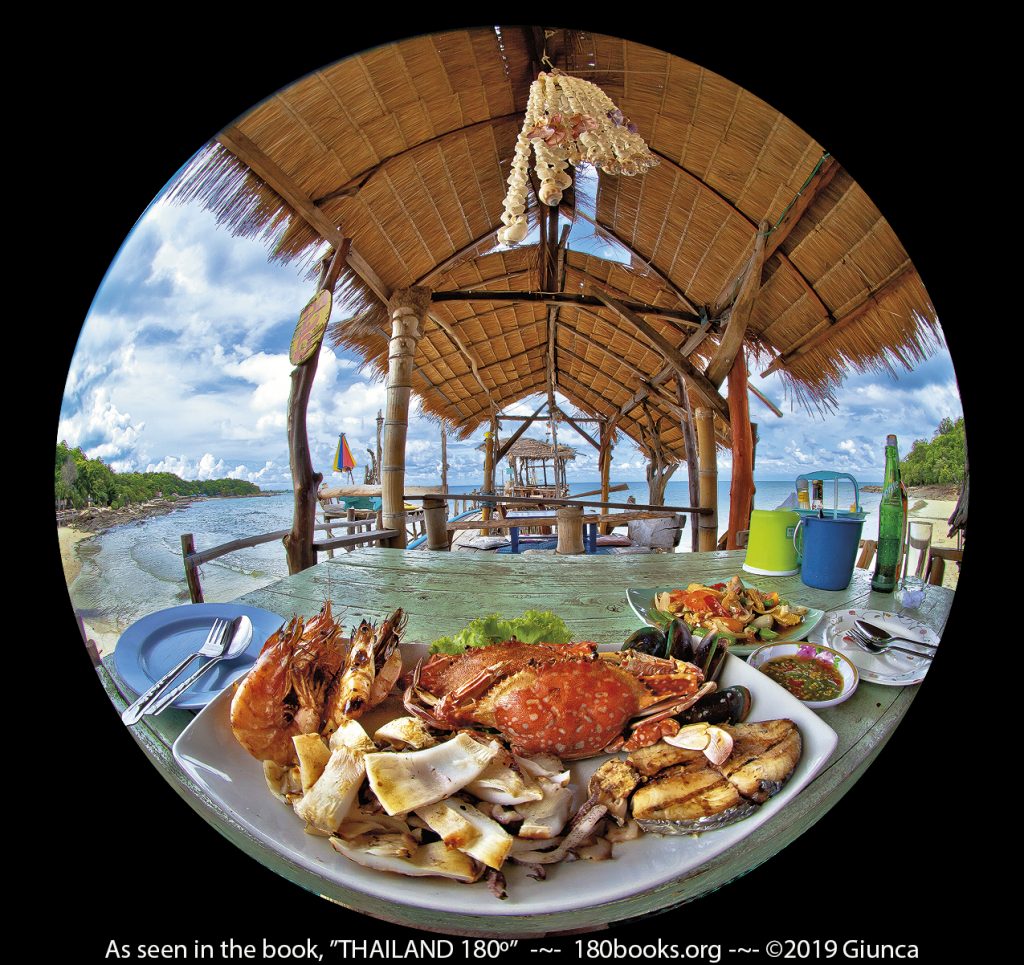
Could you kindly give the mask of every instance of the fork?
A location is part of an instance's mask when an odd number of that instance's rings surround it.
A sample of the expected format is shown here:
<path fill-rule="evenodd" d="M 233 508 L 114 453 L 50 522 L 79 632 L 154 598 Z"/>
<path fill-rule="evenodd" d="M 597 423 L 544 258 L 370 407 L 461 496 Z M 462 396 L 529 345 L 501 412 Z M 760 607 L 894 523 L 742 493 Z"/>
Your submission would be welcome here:
<path fill-rule="evenodd" d="M 217 656 L 222 652 L 226 633 L 231 624 L 230 620 L 217 618 L 214 623 L 201 649 L 186 657 L 122 712 L 121 719 L 126 725 L 131 726 L 141 718 L 152 701 L 156 699 L 196 656 Z"/>
<path fill-rule="evenodd" d="M 918 651 L 888 643 L 881 644 L 871 639 L 862 631 L 855 626 L 850 629 L 852 635 L 861 648 L 872 654 L 881 654 L 891 650 L 928 660 L 933 659 L 934 653 Z"/>

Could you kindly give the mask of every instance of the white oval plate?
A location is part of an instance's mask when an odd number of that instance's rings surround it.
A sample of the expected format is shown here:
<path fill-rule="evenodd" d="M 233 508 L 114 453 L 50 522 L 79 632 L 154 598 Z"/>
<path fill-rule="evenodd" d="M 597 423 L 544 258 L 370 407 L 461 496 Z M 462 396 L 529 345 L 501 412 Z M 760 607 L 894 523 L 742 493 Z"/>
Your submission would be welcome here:
<path fill-rule="evenodd" d="M 176 760 L 208 796 L 269 848 L 297 866 L 336 884 L 391 902 L 443 912 L 490 916 L 545 914 L 581 909 L 629 897 L 686 875 L 743 840 L 784 808 L 823 768 L 836 748 L 837 735 L 817 714 L 757 670 L 731 655 L 724 663 L 720 686 L 745 685 L 752 694 L 750 721 L 787 718 L 797 724 L 803 740 L 802 758 L 786 786 L 749 818 L 724 828 L 690 836 L 643 835 L 640 839 L 614 845 L 614 859 L 602 862 L 579 861 L 551 867 L 544 883 L 529 879 L 523 866 L 505 864 L 508 900 L 497 900 L 484 883 L 465 885 L 438 878 L 415 878 L 373 871 L 358 865 L 335 852 L 325 838 L 308 835 L 291 808 L 270 796 L 260 764 L 235 741 L 229 724 L 230 688 L 210 703 L 181 734 L 172 749 Z M 571 763 L 572 781 L 577 787 L 577 805 L 584 801 L 587 781 L 607 756 Z M 389 712 L 379 708 L 362 721 L 369 734 L 388 719 L 406 713 L 395 698 Z M 406 665 L 413 664 L 428 648 L 411 643 L 402 647 Z"/>
<path fill-rule="evenodd" d="M 855 620 L 860 619 L 868 621 L 895 636 L 899 636 L 937 646 L 941 639 L 932 629 L 910 618 L 890 612 L 870 609 L 833 610 L 808 636 L 809 641 L 833 648 L 849 658 L 857 667 L 863 680 L 890 686 L 908 686 L 923 682 L 932 661 L 924 657 L 915 657 L 891 650 L 885 653 L 873 654 L 863 649 L 852 636 L 852 628 Z"/>

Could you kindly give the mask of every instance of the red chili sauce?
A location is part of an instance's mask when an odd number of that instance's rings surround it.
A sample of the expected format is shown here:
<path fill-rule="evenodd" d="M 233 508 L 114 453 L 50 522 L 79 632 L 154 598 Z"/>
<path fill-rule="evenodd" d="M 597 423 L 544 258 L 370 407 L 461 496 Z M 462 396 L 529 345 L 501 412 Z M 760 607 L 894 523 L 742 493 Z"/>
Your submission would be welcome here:
<path fill-rule="evenodd" d="M 837 669 L 831 664 L 815 658 L 793 655 L 772 658 L 760 666 L 760 670 L 799 699 L 806 701 L 825 701 L 839 697 L 843 689 L 843 678 Z"/>

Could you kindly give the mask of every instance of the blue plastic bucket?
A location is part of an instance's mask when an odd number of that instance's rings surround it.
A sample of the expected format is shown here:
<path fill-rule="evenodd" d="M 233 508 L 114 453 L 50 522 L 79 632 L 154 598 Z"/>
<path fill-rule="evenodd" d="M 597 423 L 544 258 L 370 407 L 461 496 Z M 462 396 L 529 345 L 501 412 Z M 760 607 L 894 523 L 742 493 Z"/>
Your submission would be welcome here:
<path fill-rule="evenodd" d="M 846 588 L 851 581 L 857 555 L 864 519 L 827 515 L 823 517 L 813 516 L 801 518 L 794 535 L 794 544 L 801 559 L 801 579 L 806 586 L 827 590 L 841 590 Z"/>

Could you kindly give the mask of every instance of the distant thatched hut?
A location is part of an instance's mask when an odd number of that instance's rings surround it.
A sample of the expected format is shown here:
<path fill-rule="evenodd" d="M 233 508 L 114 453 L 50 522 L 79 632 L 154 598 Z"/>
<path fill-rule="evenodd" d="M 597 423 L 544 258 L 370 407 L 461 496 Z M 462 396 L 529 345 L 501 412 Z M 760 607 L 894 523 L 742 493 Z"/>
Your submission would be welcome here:
<path fill-rule="evenodd" d="M 510 471 L 505 487 L 506 495 L 559 495 L 568 489 L 565 471 L 565 462 L 576 459 L 577 451 L 571 447 L 560 444 L 556 447 L 542 440 L 523 436 L 509 448 L 506 454 Z M 481 451 L 486 451 L 486 444 L 477 447 Z M 551 468 L 550 478 L 548 472 L 549 463 Z"/>

